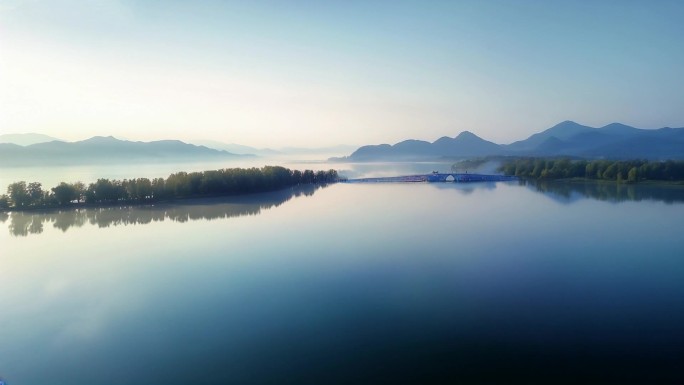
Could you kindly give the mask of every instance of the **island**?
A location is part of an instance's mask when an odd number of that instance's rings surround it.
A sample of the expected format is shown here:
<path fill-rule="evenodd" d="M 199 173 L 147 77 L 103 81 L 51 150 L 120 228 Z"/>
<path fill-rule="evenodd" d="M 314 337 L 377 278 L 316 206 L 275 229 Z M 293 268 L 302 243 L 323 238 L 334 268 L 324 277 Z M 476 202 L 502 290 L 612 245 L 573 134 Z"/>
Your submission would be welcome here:
<path fill-rule="evenodd" d="M 7 189 L 7 195 L 0 195 L 0 211 L 19 211 L 50 208 L 106 206 L 117 204 L 141 204 L 182 199 L 239 195 L 272 191 L 304 184 L 327 184 L 337 182 L 340 178 L 336 170 L 320 171 L 305 170 L 301 171 L 278 166 L 265 166 L 261 168 L 231 168 L 199 172 L 176 172 L 165 178 L 140 178 L 117 180 L 102 178 L 87 186 L 81 182 L 69 183 L 63 182 L 48 190 L 44 190 L 41 183 L 20 181 L 10 184 Z"/>

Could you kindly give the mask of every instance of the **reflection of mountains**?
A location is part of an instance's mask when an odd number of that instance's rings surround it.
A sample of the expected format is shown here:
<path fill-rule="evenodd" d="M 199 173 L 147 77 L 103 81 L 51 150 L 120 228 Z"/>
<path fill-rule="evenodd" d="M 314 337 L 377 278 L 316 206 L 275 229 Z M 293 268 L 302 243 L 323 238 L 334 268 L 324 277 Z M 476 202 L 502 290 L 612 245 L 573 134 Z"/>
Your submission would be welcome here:
<path fill-rule="evenodd" d="M 565 203 L 573 202 L 581 199 L 588 198 L 604 201 L 620 202 L 627 201 L 638 201 L 647 200 L 664 202 L 669 204 L 684 202 L 684 186 L 674 185 L 623 184 L 592 182 L 537 181 L 527 181 L 521 180 L 520 183 L 549 196 L 555 200 Z"/>
<path fill-rule="evenodd" d="M 167 220 L 179 222 L 186 222 L 192 220 L 210 220 L 244 216 L 257 215 L 263 210 L 277 207 L 295 197 L 303 196 L 311 196 L 321 185 L 302 185 L 294 188 L 273 192 L 241 196 L 218 198 L 196 199 L 174 203 L 166 203 L 153 205 L 78 209 L 42 213 L 32 212 L 14 212 L 9 215 L 5 213 L 0 213 L 0 222 L 4 222 L 9 218 L 9 232 L 15 236 L 23 236 L 42 233 L 45 224 L 53 223 L 53 227 L 60 229 L 65 232 L 73 227 L 81 227 L 87 223 L 103 228 L 111 226 L 128 225 L 140 225 Z"/>

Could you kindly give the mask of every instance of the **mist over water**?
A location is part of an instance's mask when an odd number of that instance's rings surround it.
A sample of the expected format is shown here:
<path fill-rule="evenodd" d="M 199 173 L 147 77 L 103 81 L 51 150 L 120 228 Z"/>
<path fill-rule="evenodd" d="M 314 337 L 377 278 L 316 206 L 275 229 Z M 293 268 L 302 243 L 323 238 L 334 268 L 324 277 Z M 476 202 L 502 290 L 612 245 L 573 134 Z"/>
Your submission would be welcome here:
<path fill-rule="evenodd" d="M 570 185 L 527 185 L 514 182 L 473 184 L 336 184 L 318 190 L 290 191 L 196 202 L 192 204 L 37 213 L 10 214 L 0 219 L 0 271 L 3 278 L 0 305 L 6 315 L 0 321 L 0 375 L 11 384 L 204 383 L 495 383 L 678 383 L 684 378 L 680 363 L 684 361 L 684 261 L 681 257 L 684 199 L 680 189 L 661 191 Z"/>
<path fill-rule="evenodd" d="M 8 185 L 17 181 L 36 182 L 42 183 L 44 190 L 55 186 L 62 182 L 72 183 L 78 181 L 86 183 L 93 183 L 100 178 L 114 179 L 153 178 L 167 178 L 170 174 L 182 171 L 187 172 L 196 172 L 228 168 L 240 168 L 261 167 L 269 165 L 280 165 L 293 169 L 317 169 L 326 170 L 332 168 L 320 159 L 326 159 L 317 153 L 312 155 L 260 157 L 243 157 L 218 161 L 176 162 L 161 161 L 157 163 L 148 162 L 140 164 L 109 164 L 87 165 L 31 167 L 0 167 L 0 192 L 5 193 Z"/>

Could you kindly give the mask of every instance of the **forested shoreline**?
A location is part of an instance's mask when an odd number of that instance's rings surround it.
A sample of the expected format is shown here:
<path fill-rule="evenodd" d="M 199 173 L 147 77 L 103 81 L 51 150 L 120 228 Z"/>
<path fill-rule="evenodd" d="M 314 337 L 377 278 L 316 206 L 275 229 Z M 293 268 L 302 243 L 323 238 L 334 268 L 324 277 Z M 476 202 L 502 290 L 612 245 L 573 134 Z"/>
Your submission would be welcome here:
<path fill-rule="evenodd" d="M 506 175 L 512 175 L 524 178 L 545 180 L 556 179 L 581 178 L 592 180 L 613 181 L 620 183 L 636 183 L 646 181 L 684 181 L 684 161 L 675 161 L 671 160 L 659 162 L 644 160 L 622 160 L 618 161 L 606 160 L 576 160 L 563 158 L 559 159 L 533 158 L 517 158 L 505 160 L 498 170 Z"/>
<path fill-rule="evenodd" d="M 47 190 L 38 182 L 27 183 L 23 181 L 13 183 L 8 186 L 6 195 L 0 195 L 0 211 L 21 211 L 25 210 L 87 206 L 106 206 L 116 204 L 138 204 L 181 199 L 238 195 L 272 191 L 304 184 L 324 184 L 337 182 L 340 178 L 335 170 L 319 171 L 306 170 L 300 171 L 278 166 L 267 166 L 260 168 L 235 168 L 196 172 L 180 172 L 171 174 L 166 178 L 142 178 L 115 180 L 102 178 L 86 186 L 83 182 L 70 183 L 64 182 Z"/>

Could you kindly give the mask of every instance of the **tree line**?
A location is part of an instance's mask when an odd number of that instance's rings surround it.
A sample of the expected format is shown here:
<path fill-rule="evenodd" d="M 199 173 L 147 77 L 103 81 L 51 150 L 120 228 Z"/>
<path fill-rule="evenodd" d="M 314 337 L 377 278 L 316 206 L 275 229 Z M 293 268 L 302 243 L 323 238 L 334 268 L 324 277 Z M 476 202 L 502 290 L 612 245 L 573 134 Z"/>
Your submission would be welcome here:
<path fill-rule="evenodd" d="M 212 204 L 158 204 L 155 208 L 147 207 L 139 208 L 132 205 L 118 205 L 102 207 L 96 206 L 78 210 L 44 210 L 16 211 L 9 213 L 0 211 L 0 224 L 9 220 L 8 227 L 11 236 L 25 236 L 42 233 L 45 227 L 51 224 L 53 228 L 66 232 L 70 229 L 88 224 L 103 228 L 122 225 L 143 225 L 155 222 L 162 222 L 168 220 L 176 222 L 185 222 L 203 219 L 208 220 L 221 219 L 245 216 L 257 215 L 266 210 L 277 207 L 296 197 L 311 196 L 319 189 L 327 186 L 327 184 L 304 184 L 265 195 L 244 200 L 238 200 L 230 204 L 221 204 L 222 200 Z"/>
<path fill-rule="evenodd" d="M 634 183 L 647 180 L 662 181 L 684 181 L 684 161 L 675 161 L 671 160 L 660 162 L 656 162 L 644 160 L 623 160 L 619 161 L 605 160 L 582 160 L 560 159 L 528 158 L 507 159 L 498 169 L 506 175 L 514 175 L 519 177 L 539 179 L 582 178 L 590 179 Z"/>
<path fill-rule="evenodd" d="M 200 172 L 180 172 L 171 174 L 168 178 L 142 178 L 115 180 L 101 178 L 87 186 L 83 182 L 69 183 L 63 182 L 48 190 L 44 190 L 40 182 L 27 183 L 23 181 L 13 183 L 8 186 L 6 195 L 0 195 L 0 210 L 61 207 L 79 204 L 102 204 L 152 202 L 156 201 L 200 197 L 236 195 L 271 191 L 304 184 L 324 184 L 337 182 L 339 178 L 338 173 L 332 169 L 327 171 L 293 170 L 278 166 L 267 166 L 260 168 L 240 168 L 224 169 Z"/>

